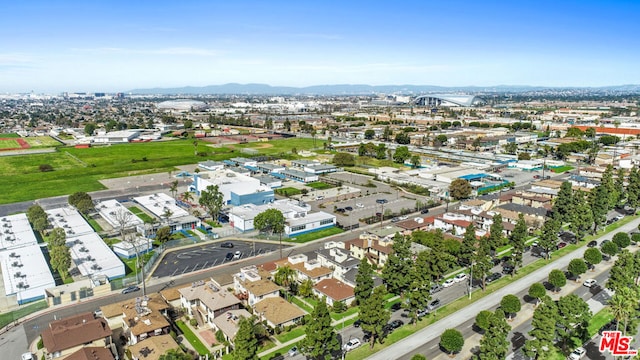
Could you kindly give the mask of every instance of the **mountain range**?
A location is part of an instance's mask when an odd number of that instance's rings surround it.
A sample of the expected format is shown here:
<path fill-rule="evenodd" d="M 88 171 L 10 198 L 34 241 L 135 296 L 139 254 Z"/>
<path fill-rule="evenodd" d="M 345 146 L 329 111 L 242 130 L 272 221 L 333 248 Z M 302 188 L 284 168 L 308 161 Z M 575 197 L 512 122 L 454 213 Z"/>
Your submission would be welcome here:
<path fill-rule="evenodd" d="M 640 85 L 627 85 L 596 87 L 552 87 L 517 85 L 476 86 L 449 87 L 430 85 L 377 85 L 355 84 L 320 85 L 303 87 L 273 86 L 266 84 L 248 83 L 250 84 L 229 83 L 220 85 L 211 85 L 199 87 L 190 86 L 170 88 L 133 89 L 127 92 L 133 94 L 157 94 L 161 95 L 178 94 L 190 94 L 194 95 L 215 94 L 262 95 L 353 95 L 394 94 L 449 93 L 454 92 L 477 93 L 509 93 L 547 91 L 574 91 L 640 93 Z"/>

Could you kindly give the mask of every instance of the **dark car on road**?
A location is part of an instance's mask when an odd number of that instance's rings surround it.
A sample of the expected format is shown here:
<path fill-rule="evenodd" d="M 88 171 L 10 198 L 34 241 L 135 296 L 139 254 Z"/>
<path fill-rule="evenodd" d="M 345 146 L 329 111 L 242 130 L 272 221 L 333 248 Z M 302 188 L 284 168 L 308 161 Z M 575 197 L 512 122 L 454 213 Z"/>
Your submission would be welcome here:
<path fill-rule="evenodd" d="M 512 264 L 504 264 L 503 267 L 503 274 L 512 274 L 514 272 L 515 268 Z"/>
<path fill-rule="evenodd" d="M 402 304 L 401 302 L 397 302 L 393 304 L 390 309 L 394 312 L 400 310 L 402 308 Z"/>
<path fill-rule="evenodd" d="M 563 248 L 567 246 L 567 243 L 563 242 L 559 242 L 561 243 L 558 243 L 556 247 L 558 248 L 556 249 L 560 249 Z"/>
<path fill-rule="evenodd" d="M 490 283 L 499 279 L 502 277 L 502 274 L 498 273 L 499 272 L 495 272 L 490 275 L 487 276 L 485 280 L 488 283 Z"/>
<path fill-rule="evenodd" d="M 401 320 L 394 320 L 392 321 L 383 327 L 383 332 L 388 334 L 389 333 L 402 326 L 405 323 Z"/>
<path fill-rule="evenodd" d="M 229 242 L 224 242 L 219 245 L 223 248 L 232 248 L 234 247 L 233 243 Z"/>
<path fill-rule="evenodd" d="M 353 323 L 353 326 L 357 328 L 360 327 L 361 323 L 361 320 L 359 319 L 357 320 Z"/>
<path fill-rule="evenodd" d="M 388 200 L 384 199 L 376 199 L 376 203 L 380 204 L 384 204 L 388 202 Z"/>
<path fill-rule="evenodd" d="M 441 304 L 439 299 L 436 299 L 430 303 L 427 307 L 428 310 L 431 311 L 432 311 L 439 307 L 440 305 Z"/>
<path fill-rule="evenodd" d="M 232 252 L 228 252 L 225 257 L 226 258 L 224 259 L 228 261 L 233 260 L 234 256 L 234 254 Z"/>
<path fill-rule="evenodd" d="M 354 208 L 350 206 L 346 206 L 344 209 L 347 211 L 352 211 L 353 209 Z"/>
<path fill-rule="evenodd" d="M 599 244 L 596 243 L 598 242 L 594 240 L 592 241 L 590 241 L 587 245 L 587 247 L 595 247 Z"/>
<path fill-rule="evenodd" d="M 429 209 L 422 209 L 420 213 L 422 214 L 426 214 L 429 213 Z"/>
<path fill-rule="evenodd" d="M 432 294 L 436 293 L 442 290 L 443 288 L 443 286 L 439 284 L 432 284 L 432 285 L 429 292 Z"/>
<path fill-rule="evenodd" d="M 126 288 L 125 287 L 122 291 L 122 294 L 127 294 L 133 292 L 139 291 L 141 289 L 137 286 L 130 286 Z"/>

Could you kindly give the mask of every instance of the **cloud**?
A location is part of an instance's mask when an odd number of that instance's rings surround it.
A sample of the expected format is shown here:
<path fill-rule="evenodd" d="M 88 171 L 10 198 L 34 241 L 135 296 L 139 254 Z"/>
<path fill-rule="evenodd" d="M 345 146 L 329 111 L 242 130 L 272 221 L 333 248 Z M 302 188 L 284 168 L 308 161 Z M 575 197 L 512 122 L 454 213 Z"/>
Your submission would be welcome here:
<path fill-rule="evenodd" d="M 158 55 L 181 56 L 191 56 L 212 57 L 221 55 L 223 52 L 205 48 L 183 47 L 173 47 L 153 49 L 137 49 L 113 47 L 101 47 L 97 48 L 73 48 L 71 51 L 98 54 L 113 54 L 136 55 Z"/>
<path fill-rule="evenodd" d="M 0 66 L 23 66 L 34 63 L 34 59 L 31 55 L 23 53 L 0 53 Z"/>

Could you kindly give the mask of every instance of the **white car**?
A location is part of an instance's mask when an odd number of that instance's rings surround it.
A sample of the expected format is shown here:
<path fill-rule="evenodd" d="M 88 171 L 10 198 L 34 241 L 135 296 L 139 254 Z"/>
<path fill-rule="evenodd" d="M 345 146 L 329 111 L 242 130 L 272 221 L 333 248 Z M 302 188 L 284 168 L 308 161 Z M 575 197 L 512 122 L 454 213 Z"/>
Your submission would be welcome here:
<path fill-rule="evenodd" d="M 583 286 L 590 288 L 594 286 L 597 282 L 597 280 L 593 279 L 588 279 L 584 281 Z"/>
<path fill-rule="evenodd" d="M 241 258 L 242 254 L 240 251 L 236 251 L 233 256 L 233 260 L 236 260 Z"/>
<path fill-rule="evenodd" d="M 569 360 L 578 360 L 584 358 L 585 354 L 586 356 L 586 351 L 584 348 L 580 347 L 579 347 L 575 349 L 568 357 Z"/>
<path fill-rule="evenodd" d="M 449 279 L 445 281 L 442 285 L 444 288 L 447 288 L 453 285 L 454 285 L 455 281 L 453 279 Z"/>
<path fill-rule="evenodd" d="M 343 345 L 343 349 L 346 351 L 350 351 L 360 346 L 361 345 L 361 341 L 357 338 L 353 338 Z"/>
<path fill-rule="evenodd" d="M 32 353 L 28 352 L 29 353 L 23 353 L 21 356 L 21 360 L 33 360 L 33 356 Z"/>
<path fill-rule="evenodd" d="M 361 203 L 356 203 L 355 206 L 359 208 L 364 208 L 364 205 Z"/>
<path fill-rule="evenodd" d="M 460 273 L 454 277 L 454 282 L 461 282 L 467 280 L 468 276 L 466 273 Z"/>

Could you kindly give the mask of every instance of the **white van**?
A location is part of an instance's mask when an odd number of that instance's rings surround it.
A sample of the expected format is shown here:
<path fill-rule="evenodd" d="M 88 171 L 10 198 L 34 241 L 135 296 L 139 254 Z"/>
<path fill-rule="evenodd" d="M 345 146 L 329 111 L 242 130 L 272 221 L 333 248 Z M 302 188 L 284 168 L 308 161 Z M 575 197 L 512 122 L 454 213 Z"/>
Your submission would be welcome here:
<path fill-rule="evenodd" d="M 21 359 L 24 360 L 33 360 L 33 356 L 32 353 L 28 352 L 27 353 L 23 353 L 21 356 Z"/>

